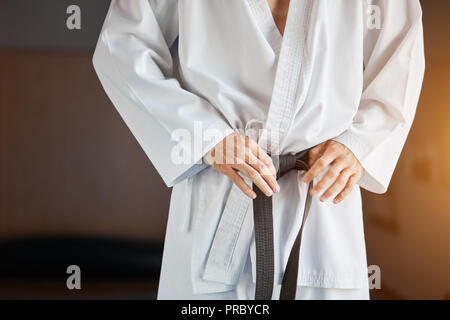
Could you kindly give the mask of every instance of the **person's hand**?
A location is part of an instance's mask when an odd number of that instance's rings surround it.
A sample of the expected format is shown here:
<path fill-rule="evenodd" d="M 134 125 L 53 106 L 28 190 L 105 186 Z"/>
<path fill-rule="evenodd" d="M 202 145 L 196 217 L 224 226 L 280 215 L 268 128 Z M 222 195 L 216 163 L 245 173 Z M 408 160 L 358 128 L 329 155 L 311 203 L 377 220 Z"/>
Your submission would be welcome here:
<path fill-rule="evenodd" d="M 323 170 L 329 165 L 331 166 L 316 185 L 310 191 L 311 196 L 315 196 L 331 183 L 330 187 L 321 195 L 320 200 L 325 201 L 331 196 L 337 192 L 339 192 L 333 201 L 335 204 L 340 202 L 348 195 L 363 173 L 363 168 L 360 163 L 351 150 L 344 145 L 334 140 L 328 140 L 318 145 L 309 151 L 310 165 L 310 169 L 302 176 L 302 181 L 308 183 L 316 177 Z"/>
<path fill-rule="evenodd" d="M 252 199 L 256 197 L 255 193 L 252 189 L 238 173 L 237 171 L 242 172 L 247 177 L 267 196 L 272 196 L 273 192 L 278 192 L 280 188 L 276 180 L 276 172 L 271 157 L 253 140 L 247 136 L 236 133 L 232 133 L 225 138 L 213 148 L 204 156 L 204 160 L 218 171 L 223 174 L 229 177 L 246 195 Z"/>

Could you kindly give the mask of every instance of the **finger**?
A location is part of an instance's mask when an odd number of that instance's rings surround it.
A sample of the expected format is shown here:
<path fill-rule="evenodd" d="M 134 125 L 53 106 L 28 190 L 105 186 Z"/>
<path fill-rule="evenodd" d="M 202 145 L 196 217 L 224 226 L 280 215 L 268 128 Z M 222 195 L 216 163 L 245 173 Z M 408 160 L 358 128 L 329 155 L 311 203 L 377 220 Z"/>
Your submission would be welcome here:
<path fill-rule="evenodd" d="M 347 182 L 352 174 L 352 171 L 349 169 L 344 169 L 339 175 L 335 181 L 322 195 L 320 199 L 320 201 L 325 201 L 334 194 L 343 189 L 347 183 Z"/>
<path fill-rule="evenodd" d="M 215 148 L 212 148 L 204 157 L 204 159 L 207 164 L 212 166 L 212 165 L 216 163 L 215 160 L 216 155 L 215 150 Z"/>
<path fill-rule="evenodd" d="M 267 165 L 257 158 L 256 157 L 250 150 L 248 156 L 249 160 L 248 164 L 252 166 L 254 169 L 258 171 L 263 178 L 269 185 L 271 188 L 273 192 L 277 192 L 281 189 L 280 188 L 277 182 L 276 177 L 273 173 L 267 166 Z"/>
<path fill-rule="evenodd" d="M 254 141 L 252 139 L 250 142 L 250 148 L 251 152 L 269 168 L 272 174 L 276 177 L 276 170 L 274 166 L 272 158 Z"/>
<path fill-rule="evenodd" d="M 322 177 L 319 181 L 319 182 L 315 184 L 311 190 L 311 195 L 314 196 L 324 189 L 327 186 L 332 182 L 336 181 L 341 172 L 345 167 L 345 162 L 339 159 L 336 159 L 336 160 L 332 162 L 327 171 Z"/>
<path fill-rule="evenodd" d="M 335 160 L 337 156 L 333 149 L 327 149 L 323 154 L 304 175 L 302 178 L 302 181 L 308 183 L 312 180 L 323 170 L 333 161 Z"/>
<path fill-rule="evenodd" d="M 249 158 L 253 160 L 251 165 L 260 175 L 266 182 L 269 186 L 273 192 L 279 192 L 280 188 L 276 179 L 276 177 L 271 171 L 263 162 L 258 159 L 251 153 L 250 152 L 249 157 Z"/>
<path fill-rule="evenodd" d="M 239 163 L 245 163 L 245 142 L 242 136 L 238 134 L 231 134 L 225 138 L 225 141 L 221 145 L 216 148 L 215 161 L 216 164 L 220 164 L 231 165 Z"/>
<path fill-rule="evenodd" d="M 249 149 L 247 153 L 247 157 L 246 162 L 257 169 L 261 174 L 266 175 L 271 175 L 275 177 L 276 177 L 276 172 L 274 168 L 272 163 L 272 159 L 266 154 L 265 155 L 266 157 L 259 156 L 254 151 Z"/>
<path fill-rule="evenodd" d="M 210 162 L 211 162 L 216 165 L 220 165 L 227 164 L 230 160 L 229 158 L 231 157 L 233 153 L 233 149 L 230 150 L 226 148 L 233 147 L 236 136 L 235 134 L 231 134 L 231 135 L 227 136 L 222 142 L 215 146 L 211 153 L 209 154 L 211 155 Z"/>
<path fill-rule="evenodd" d="M 322 154 L 325 146 L 325 143 L 321 143 L 310 150 L 308 154 L 309 158 L 309 166 L 313 166 L 313 165 Z"/>
<path fill-rule="evenodd" d="M 231 165 L 242 164 L 246 162 L 246 153 L 248 142 L 248 137 L 240 135 L 237 135 L 235 138 L 232 150 L 233 150 L 232 159 L 232 161 L 227 163 L 227 164 Z"/>
<path fill-rule="evenodd" d="M 241 191 L 249 197 L 249 198 L 254 199 L 256 198 L 256 194 L 252 189 L 245 181 L 235 170 L 231 169 L 225 173 Z"/>
<path fill-rule="evenodd" d="M 346 197 L 348 196 L 348 195 L 351 191 L 358 180 L 358 175 L 353 174 L 349 179 L 346 185 L 342 191 L 334 198 L 333 202 L 336 204 L 340 202 Z"/>
<path fill-rule="evenodd" d="M 249 165 L 247 164 L 242 164 L 240 165 L 236 165 L 234 168 L 240 171 L 252 181 L 265 195 L 269 197 L 273 195 L 273 192 L 271 188 L 268 184 L 260 174 L 259 172 Z"/>
<path fill-rule="evenodd" d="M 272 169 L 268 166 L 268 162 L 272 163 L 272 158 L 270 158 L 266 153 L 266 156 L 270 159 L 264 163 L 261 159 L 258 159 L 249 149 L 248 156 L 248 164 L 250 165 L 258 171 L 266 182 L 267 182 L 274 192 L 276 192 L 280 191 L 280 186 L 278 185 L 276 173 L 274 169 Z"/>

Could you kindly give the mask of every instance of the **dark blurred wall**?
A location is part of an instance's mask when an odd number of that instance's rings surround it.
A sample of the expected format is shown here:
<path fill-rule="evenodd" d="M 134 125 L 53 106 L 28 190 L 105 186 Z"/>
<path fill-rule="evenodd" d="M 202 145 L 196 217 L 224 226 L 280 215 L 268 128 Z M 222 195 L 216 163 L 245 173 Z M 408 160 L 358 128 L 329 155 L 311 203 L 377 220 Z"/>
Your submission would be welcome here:
<path fill-rule="evenodd" d="M 170 193 L 107 98 L 92 68 L 91 57 L 109 2 L 105 0 L 66 1 L 62 0 L 16 0 L 0 2 L 0 238 L 33 234 L 80 234 L 109 235 L 163 241 Z M 449 97 L 450 73 L 450 22 L 447 15 L 450 10 L 450 0 L 427 0 L 423 2 L 427 68 L 423 92 L 415 121 L 387 195 L 363 193 L 367 244 L 369 264 L 380 265 L 382 273 L 382 290 L 373 292 L 376 298 L 450 298 L 450 221 L 450 126 L 446 123 L 450 118 Z M 65 24 L 66 9 L 69 4 L 78 4 L 82 11 L 82 30 L 68 31 Z"/>
<path fill-rule="evenodd" d="M 19 47 L 29 49 L 34 48 L 38 49 L 67 50 L 90 50 L 94 47 L 108 7 L 111 0 L 1 0 L 0 5 L 0 47 Z M 68 16 L 66 13 L 67 8 L 73 4 L 78 5 L 81 9 L 82 26 L 81 30 L 72 31 L 66 28 L 66 20 Z"/>
<path fill-rule="evenodd" d="M 0 2 L 0 91 L 0 238 L 38 234 L 80 234 L 114 236 L 148 239 L 162 243 L 164 237 L 170 193 L 121 119 L 104 92 L 92 67 L 91 57 L 110 1 L 16 0 Z M 66 9 L 72 3 L 81 7 L 82 29 L 69 31 L 66 26 Z"/>
<path fill-rule="evenodd" d="M 393 177 L 388 193 L 384 195 L 375 195 L 364 192 L 364 203 L 367 247 L 369 263 L 380 265 L 382 272 L 382 286 L 390 296 L 415 299 L 419 298 L 450 299 L 450 211 L 450 127 L 448 123 L 450 115 L 450 23 L 448 16 L 450 9 L 450 1 L 442 0 L 427 0 L 422 2 L 426 53 L 426 73 L 420 101 L 413 126 Z"/>

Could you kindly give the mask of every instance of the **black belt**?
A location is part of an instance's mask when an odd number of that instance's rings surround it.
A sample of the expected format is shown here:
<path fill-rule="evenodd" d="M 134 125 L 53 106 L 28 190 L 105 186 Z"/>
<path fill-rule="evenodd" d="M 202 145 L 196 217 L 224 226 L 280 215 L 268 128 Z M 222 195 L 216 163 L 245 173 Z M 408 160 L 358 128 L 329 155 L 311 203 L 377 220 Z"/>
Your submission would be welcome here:
<path fill-rule="evenodd" d="M 274 279 L 274 256 L 273 233 L 272 197 L 268 197 L 253 183 L 253 189 L 257 196 L 253 201 L 254 222 L 256 250 L 256 285 L 255 300 L 269 300 L 272 298 Z M 310 181 L 308 190 L 302 222 L 301 226 L 289 256 L 282 282 L 280 296 L 280 300 L 294 300 L 296 295 L 299 257 L 302 233 L 309 210 L 311 202 L 311 198 L 309 192 L 314 182 Z M 279 155 L 279 167 L 277 173 L 277 179 L 291 170 L 309 170 L 309 148 L 296 154 Z"/>

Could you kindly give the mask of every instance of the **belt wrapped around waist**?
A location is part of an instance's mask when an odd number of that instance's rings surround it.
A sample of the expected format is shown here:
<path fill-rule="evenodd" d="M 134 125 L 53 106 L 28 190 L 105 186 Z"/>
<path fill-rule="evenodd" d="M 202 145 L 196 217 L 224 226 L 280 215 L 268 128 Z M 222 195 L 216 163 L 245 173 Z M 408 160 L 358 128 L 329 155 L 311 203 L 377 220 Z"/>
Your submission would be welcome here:
<path fill-rule="evenodd" d="M 274 278 L 274 251 L 273 228 L 272 203 L 272 197 L 268 197 L 253 183 L 253 189 L 257 196 L 253 201 L 253 213 L 255 233 L 256 255 L 256 283 L 255 300 L 269 300 L 272 298 Z M 310 181 L 301 226 L 291 250 L 283 277 L 280 295 L 280 299 L 285 300 L 294 300 L 296 295 L 299 261 L 302 233 L 309 210 L 311 202 L 311 197 L 309 193 L 314 181 Z M 279 165 L 277 173 L 277 180 L 291 170 L 306 171 L 309 169 L 309 149 L 293 154 L 279 155 Z"/>

